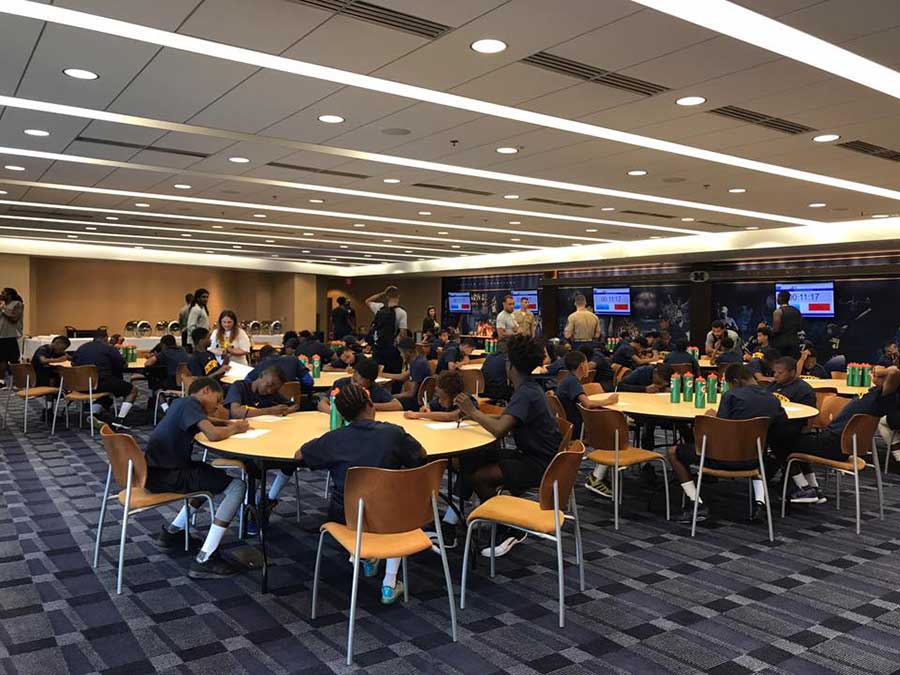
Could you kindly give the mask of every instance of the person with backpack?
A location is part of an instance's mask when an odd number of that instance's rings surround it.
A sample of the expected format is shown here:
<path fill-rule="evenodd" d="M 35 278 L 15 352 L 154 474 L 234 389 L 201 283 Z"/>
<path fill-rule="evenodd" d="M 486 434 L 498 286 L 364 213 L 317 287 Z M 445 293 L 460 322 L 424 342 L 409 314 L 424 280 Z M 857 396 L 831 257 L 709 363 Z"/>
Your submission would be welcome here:
<path fill-rule="evenodd" d="M 368 297 L 365 302 L 374 315 L 372 324 L 373 346 L 372 354 L 378 364 L 383 366 L 386 373 L 401 373 L 403 364 L 401 355 L 395 344 L 397 335 L 407 329 L 407 315 L 406 310 L 399 306 L 400 296 L 399 289 L 394 286 L 388 286 L 385 290 Z"/>

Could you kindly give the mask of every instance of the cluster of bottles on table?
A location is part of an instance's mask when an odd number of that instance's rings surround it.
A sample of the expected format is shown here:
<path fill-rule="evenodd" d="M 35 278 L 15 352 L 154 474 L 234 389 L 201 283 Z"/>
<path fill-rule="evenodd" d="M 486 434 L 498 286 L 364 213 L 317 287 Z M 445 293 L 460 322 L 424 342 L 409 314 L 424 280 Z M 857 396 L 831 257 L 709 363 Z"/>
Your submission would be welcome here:
<path fill-rule="evenodd" d="M 691 373 L 681 374 L 676 373 L 671 376 L 670 387 L 670 399 L 673 404 L 683 402 L 688 403 L 693 402 L 695 408 L 705 408 L 708 403 L 717 403 L 718 393 L 725 394 L 730 388 L 728 382 L 724 380 L 720 383 L 716 373 L 711 373 L 708 379 L 704 379 L 702 376 L 695 379 Z"/>
<path fill-rule="evenodd" d="M 133 345 L 119 345 L 115 347 L 120 353 L 123 357 L 127 363 L 134 363 L 137 359 L 137 347 Z"/>
<path fill-rule="evenodd" d="M 310 366 L 310 360 L 306 355 L 300 354 L 299 359 L 304 366 L 309 370 L 310 370 L 314 379 L 319 378 L 321 373 L 321 357 L 317 354 L 313 355 Z"/>
<path fill-rule="evenodd" d="M 865 363 L 850 363 L 847 367 L 847 378 L 846 382 L 848 386 L 863 387 L 870 387 L 872 384 L 872 373 L 873 365 Z"/>
<path fill-rule="evenodd" d="M 484 350 L 485 354 L 492 354 L 497 352 L 497 346 L 499 341 L 496 339 L 486 339 L 484 342 L 485 347 Z"/>

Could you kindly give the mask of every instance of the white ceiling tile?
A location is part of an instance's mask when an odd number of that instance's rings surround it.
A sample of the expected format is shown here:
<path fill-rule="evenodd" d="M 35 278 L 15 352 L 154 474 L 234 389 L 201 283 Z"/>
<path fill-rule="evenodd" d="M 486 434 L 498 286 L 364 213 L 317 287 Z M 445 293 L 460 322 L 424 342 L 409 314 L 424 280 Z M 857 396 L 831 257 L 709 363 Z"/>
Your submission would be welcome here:
<path fill-rule="evenodd" d="M 41 23 L 30 19 L 5 15 L 0 23 L 0 62 L 3 66 L 0 70 L 0 91 L 5 95 L 14 95 L 18 84 L 31 55 L 32 51 L 40 33 Z"/>
<path fill-rule="evenodd" d="M 379 0 L 378 5 L 397 11 L 453 27 L 457 27 L 476 19 L 480 16 L 503 4 L 505 0 L 455 0 L 451 3 L 444 0 Z"/>
<path fill-rule="evenodd" d="M 135 23 L 165 30 L 175 30 L 199 3 L 201 0 L 155 0 L 151 3 L 140 0 L 57 0 L 54 4 L 70 9 L 81 11 L 101 16 Z"/>

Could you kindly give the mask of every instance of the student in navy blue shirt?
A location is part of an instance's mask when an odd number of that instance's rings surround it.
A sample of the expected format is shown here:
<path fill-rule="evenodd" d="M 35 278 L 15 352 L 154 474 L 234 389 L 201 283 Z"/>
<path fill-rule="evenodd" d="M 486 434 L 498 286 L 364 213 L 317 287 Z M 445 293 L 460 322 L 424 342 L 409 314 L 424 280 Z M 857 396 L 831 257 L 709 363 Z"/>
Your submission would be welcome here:
<path fill-rule="evenodd" d="M 272 365 L 263 371 L 258 377 L 251 381 L 246 379 L 231 384 L 225 397 L 224 403 L 232 419 L 243 419 L 266 415 L 282 416 L 295 412 L 299 409 L 299 403 L 293 405 L 278 392 L 285 382 L 285 377 L 281 371 L 276 365 Z"/>
<path fill-rule="evenodd" d="M 324 371 L 347 371 L 355 367 L 356 363 L 359 359 L 364 357 L 350 347 L 339 348 L 333 359 L 322 367 Z"/>
<path fill-rule="evenodd" d="M 229 367 L 228 358 L 224 356 L 221 365 L 215 354 L 208 350 L 211 343 L 211 335 L 207 328 L 199 327 L 192 330 L 191 337 L 194 349 L 188 361 L 188 370 L 193 377 L 208 377 L 218 380 L 228 372 Z"/>
<path fill-rule="evenodd" d="M 586 357 L 588 361 L 588 367 L 594 372 L 594 382 L 601 384 L 605 391 L 612 391 L 614 387 L 613 383 L 614 377 L 610 360 L 598 350 L 589 345 L 583 345 L 577 350 L 582 352 Z"/>
<path fill-rule="evenodd" d="M 692 373 L 695 377 L 698 376 L 700 371 L 698 361 L 688 350 L 688 340 L 684 337 L 676 341 L 674 349 L 666 357 L 663 362 L 670 365 L 681 364 L 690 364 Z"/>
<path fill-rule="evenodd" d="M 468 363 L 469 357 L 474 349 L 475 345 L 471 339 L 465 339 L 458 347 L 449 345 L 445 348 L 438 361 L 436 369 L 437 375 L 447 369 L 454 369 L 460 364 Z"/>
<path fill-rule="evenodd" d="M 483 395 L 494 401 L 508 401 L 512 394 L 512 388 L 508 381 L 507 370 L 507 356 L 506 352 L 507 342 L 505 338 L 498 341 L 497 346 L 497 352 L 488 354 L 482 364 L 481 370 L 485 385 Z"/>
<path fill-rule="evenodd" d="M 766 347 L 762 349 L 761 356 L 755 356 L 747 363 L 747 369 L 758 384 L 767 385 L 774 381 L 774 363 L 781 356 L 775 348 Z"/>
<path fill-rule="evenodd" d="M 817 362 L 817 354 L 815 349 L 807 343 L 801 351 L 801 355 L 798 361 L 798 369 L 802 376 L 823 379 L 831 379 L 831 373 Z"/>
<path fill-rule="evenodd" d="M 789 356 L 777 359 L 773 365 L 773 382 L 769 384 L 768 391 L 785 397 L 788 401 L 808 406 L 815 407 L 817 402 L 815 391 L 810 385 L 798 376 L 798 361 Z M 798 424 L 802 426 L 806 423 L 802 421 Z"/>
<path fill-rule="evenodd" d="M 726 419 L 741 420 L 763 417 L 770 419 L 770 434 L 779 435 L 787 422 L 787 416 L 780 402 L 773 394 L 758 386 L 749 371 L 741 364 L 732 364 L 726 370 L 724 376 L 731 388 L 722 397 L 717 411 L 709 410 L 704 414 Z M 692 521 L 693 503 L 699 498 L 689 470 L 689 466 L 699 464 L 699 453 L 693 442 L 687 442 L 670 448 L 668 454 L 671 465 L 689 501 L 678 522 L 688 523 Z M 737 470 L 748 470 L 758 468 L 758 462 L 754 460 L 749 462 L 723 462 L 706 458 L 705 466 L 712 469 Z M 753 479 L 755 507 L 752 520 L 757 521 L 765 510 L 764 489 L 761 480 Z M 707 518 L 709 513 L 707 506 L 700 501 L 697 518 L 698 522 Z"/>
<path fill-rule="evenodd" d="M 297 350 L 297 355 L 306 355 L 311 361 L 315 354 L 319 356 L 322 363 L 329 362 L 333 358 L 334 354 L 332 350 L 319 340 L 308 330 L 303 330 L 299 332 L 299 344 Z"/>
<path fill-rule="evenodd" d="M 715 350 L 710 358 L 712 365 L 718 365 L 737 363 L 742 363 L 742 355 L 738 352 L 734 350 L 734 340 L 726 334 L 720 339 L 719 348 Z"/>
<path fill-rule="evenodd" d="M 95 339 L 80 346 L 73 356 L 72 362 L 74 366 L 93 365 L 97 368 L 98 378 L 94 391 L 109 393 L 114 397 L 124 399 L 112 424 L 116 429 L 127 429 L 124 422 L 138 395 L 138 389 L 122 377 L 127 365 L 121 353 L 107 342 L 107 331 L 100 330 L 95 333 Z M 109 408 L 113 402 L 110 397 L 102 397 L 92 406 L 95 415 L 105 408 Z"/>
<path fill-rule="evenodd" d="M 346 523 L 344 508 L 344 489 L 348 470 L 353 467 L 377 467 L 391 469 L 419 467 L 424 461 L 425 452 L 420 443 L 399 426 L 376 421 L 376 408 L 364 386 L 347 382 L 334 399 L 339 412 L 349 425 L 333 430 L 316 439 L 303 444 L 295 456 L 297 463 L 302 462 L 311 470 L 327 470 L 331 477 L 332 490 L 328 510 L 328 520 L 356 527 L 357 523 Z M 403 595 L 403 583 L 396 580 L 401 558 L 386 560 L 385 576 L 382 582 L 381 598 L 382 604 L 391 604 Z M 378 562 L 370 560 L 364 563 L 364 576 L 376 576 Z"/>
<path fill-rule="evenodd" d="M 36 350 L 32 356 L 31 363 L 34 370 L 36 380 L 30 386 L 48 386 L 59 387 L 59 374 L 53 365 L 63 363 L 71 359 L 66 353 L 71 343 L 68 337 L 59 335 L 53 338 L 50 344 L 43 345 Z"/>
<path fill-rule="evenodd" d="M 476 421 L 497 439 L 512 435 L 516 446 L 514 450 L 494 448 L 479 459 L 464 457 L 464 481 L 485 501 L 495 495 L 500 485 L 514 491 L 538 486 L 548 465 L 559 450 L 562 438 L 557 421 L 551 411 L 542 387 L 530 378 L 532 371 L 543 363 L 544 352 L 539 343 L 529 336 L 519 334 L 508 337 L 507 352 L 507 372 L 514 389 L 506 408 L 500 416 L 489 415 L 480 411 L 467 395 L 456 396 L 456 404 L 466 418 Z M 507 528 L 501 528 L 500 544 L 496 550 L 496 555 L 504 555 L 525 537 L 518 538 Z M 482 549 L 482 555 L 490 557 L 490 547 Z"/>
<path fill-rule="evenodd" d="M 304 393 L 309 393 L 313 392 L 314 381 L 309 370 L 296 356 L 286 355 L 278 355 L 276 350 L 270 346 L 265 346 L 260 352 L 260 360 L 256 367 L 248 373 L 245 379 L 251 382 L 259 377 L 266 370 L 273 366 L 277 367 L 283 375 L 285 382 L 297 381 L 301 383 L 301 387 Z"/>
<path fill-rule="evenodd" d="M 643 365 L 630 372 L 618 385 L 617 391 L 628 392 L 656 393 L 666 391 L 670 384 L 673 370 L 669 364 Z"/>
<path fill-rule="evenodd" d="M 646 339 L 640 336 L 633 336 L 627 339 L 627 342 L 623 339 L 614 352 L 611 359 L 613 363 L 616 363 L 624 367 L 633 368 L 643 365 L 649 364 L 656 360 L 656 355 L 651 355 L 645 356 L 644 351 L 649 347 Z"/>
<path fill-rule="evenodd" d="M 460 371 L 445 371 L 437 377 L 434 395 L 428 404 L 423 406 L 417 411 L 408 411 L 403 414 L 408 419 L 424 419 L 445 422 L 455 422 L 461 420 L 461 414 L 455 402 L 456 397 L 464 392 L 464 382 Z M 472 400 L 477 406 L 477 401 Z"/>
<path fill-rule="evenodd" d="M 190 358 L 185 349 L 178 347 L 174 335 L 163 335 L 158 346 L 145 360 L 145 367 L 150 368 L 157 366 L 165 369 L 165 376 L 164 387 L 173 390 L 176 386 L 176 375 L 178 367 L 182 363 L 187 364 Z"/>
<path fill-rule="evenodd" d="M 401 373 L 382 373 L 383 377 L 393 380 L 393 386 L 402 388 L 394 397 L 401 402 L 404 410 L 413 411 L 418 410 L 421 403 L 417 398 L 420 387 L 423 381 L 431 376 L 431 370 L 426 357 L 418 352 L 416 344 L 411 338 L 403 337 L 396 343 L 405 367 Z"/>
<path fill-rule="evenodd" d="M 589 371 L 587 359 L 581 351 L 571 351 L 564 356 L 564 365 L 569 374 L 557 385 L 556 394 L 566 413 L 566 417 L 573 425 L 573 439 L 580 436 L 582 424 L 582 418 L 579 406 L 589 409 L 598 409 L 615 403 L 619 400 L 617 394 L 609 394 L 598 400 L 591 400 L 584 391 L 581 380 L 589 375 Z"/>
<path fill-rule="evenodd" d="M 372 358 L 361 359 L 351 377 L 343 378 L 335 382 L 334 388 L 338 390 L 350 383 L 356 384 L 368 391 L 371 400 L 376 410 L 385 411 L 402 411 L 402 403 L 376 382 L 379 376 L 379 364 Z M 330 414 L 330 403 L 328 397 L 323 397 L 319 400 L 318 411 Z"/>
<path fill-rule="evenodd" d="M 885 367 L 900 365 L 900 350 L 898 347 L 897 342 L 893 340 L 890 340 L 885 343 L 882 353 L 877 362 L 877 365 Z"/>
<path fill-rule="evenodd" d="M 248 429 L 250 424 L 245 420 L 228 421 L 212 418 L 222 400 L 221 384 L 210 378 L 200 377 L 190 384 L 187 396 L 175 401 L 162 421 L 151 433 L 145 453 L 148 467 L 145 489 L 155 493 L 175 492 L 186 493 L 205 491 L 224 495 L 216 508 L 208 534 L 189 570 L 189 576 L 196 579 L 215 578 L 236 574 L 239 570 L 218 556 L 218 548 L 227 528 L 243 502 L 246 489 L 245 481 L 230 477 L 226 473 L 203 462 L 193 461 L 192 454 L 195 434 L 203 432 L 210 441 L 220 441 Z M 158 540 L 161 546 L 173 549 L 183 544 L 184 534 L 190 515 L 189 509 L 185 505 L 170 525 L 164 526 Z"/>

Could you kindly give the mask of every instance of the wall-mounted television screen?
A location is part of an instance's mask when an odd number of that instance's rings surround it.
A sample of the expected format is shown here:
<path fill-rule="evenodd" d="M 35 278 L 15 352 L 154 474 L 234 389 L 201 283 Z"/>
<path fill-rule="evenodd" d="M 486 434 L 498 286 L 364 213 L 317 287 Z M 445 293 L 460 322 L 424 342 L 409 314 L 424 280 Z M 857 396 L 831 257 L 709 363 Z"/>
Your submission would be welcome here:
<path fill-rule="evenodd" d="M 835 316 L 834 289 L 834 282 L 824 282 L 802 283 L 776 282 L 775 287 L 776 298 L 779 291 L 788 291 L 791 295 L 789 304 L 797 308 L 804 317 L 815 317 L 830 318 Z"/>
<path fill-rule="evenodd" d="M 524 290 L 522 291 L 511 291 L 511 295 L 513 295 L 515 299 L 516 309 L 520 307 L 521 298 L 527 298 L 530 310 L 534 315 L 539 313 L 538 290 Z"/>
<path fill-rule="evenodd" d="M 469 313 L 472 311 L 471 298 L 470 293 L 466 292 L 450 292 L 448 295 L 448 304 L 449 312 L 454 313 Z"/>
<path fill-rule="evenodd" d="M 625 287 L 623 288 L 593 288 L 593 299 L 594 313 L 602 315 L 631 315 L 630 288 Z"/>

